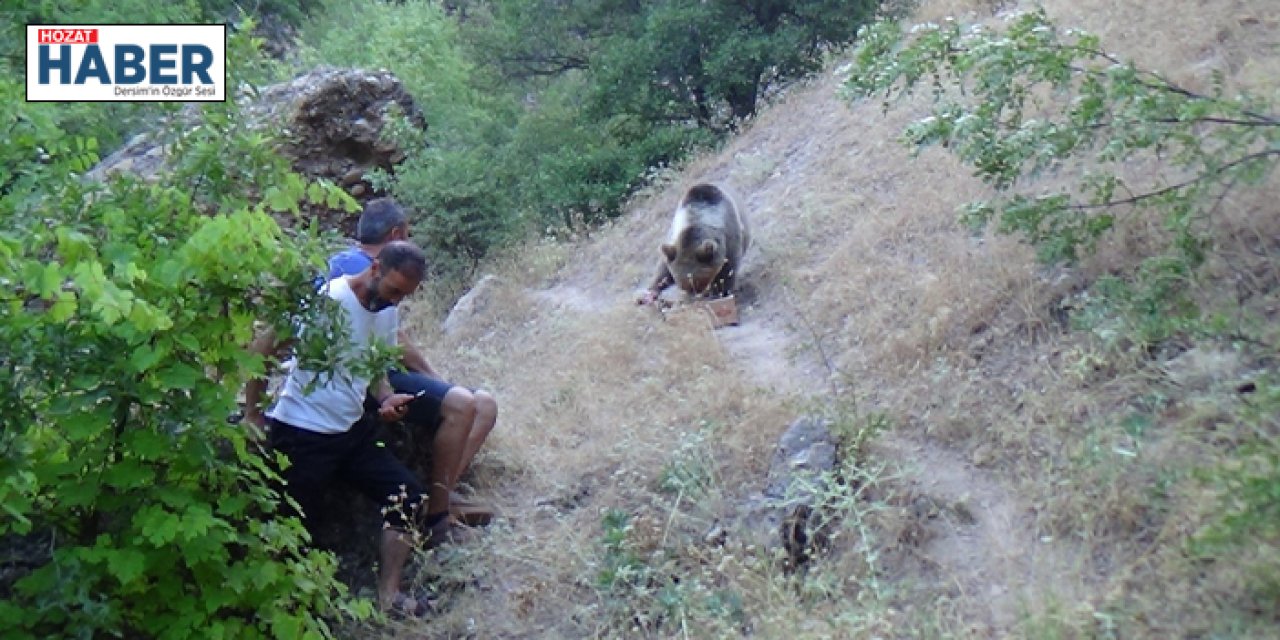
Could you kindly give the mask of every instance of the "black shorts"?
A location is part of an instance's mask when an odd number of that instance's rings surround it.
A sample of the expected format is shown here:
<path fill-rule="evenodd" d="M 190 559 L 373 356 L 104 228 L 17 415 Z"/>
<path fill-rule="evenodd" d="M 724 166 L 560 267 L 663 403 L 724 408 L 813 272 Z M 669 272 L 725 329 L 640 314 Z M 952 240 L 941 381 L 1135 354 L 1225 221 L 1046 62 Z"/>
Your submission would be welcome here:
<path fill-rule="evenodd" d="M 422 373 L 393 370 L 388 372 L 388 381 L 396 393 L 414 394 L 425 389 L 427 392 L 425 396 L 412 402 L 404 421 L 431 429 L 437 428 L 441 420 L 441 408 L 445 395 L 456 385 L 430 377 Z"/>
<path fill-rule="evenodd" d="M 383 507 L 383 520 L 393 527 L 404 528 L 407 518 L 413 518 L 426 497 L 426 489 L 393 453 L 378 439 L 376 418 L 367 414 L 347 432 L 335 434 L 318 433 L 270 419 L 270 443 L 273 449 L 286 455 L 291 463 L 281 474 L 286 483 L 285 489 L 301 507 L 303 520 L 310 528 L 313 519 L 323 505 L 323 499 L 333 481 L 343 481 Z"/>

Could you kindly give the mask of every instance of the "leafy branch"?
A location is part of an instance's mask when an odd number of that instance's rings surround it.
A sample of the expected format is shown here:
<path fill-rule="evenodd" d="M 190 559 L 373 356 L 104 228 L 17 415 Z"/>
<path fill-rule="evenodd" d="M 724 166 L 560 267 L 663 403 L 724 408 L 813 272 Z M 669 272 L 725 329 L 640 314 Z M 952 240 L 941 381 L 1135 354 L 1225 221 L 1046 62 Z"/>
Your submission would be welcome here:
<path fill-rule="evenodd" d="M 1210 93 L 1199 93 L 1102 50 L 1097 37 L 1076 29 L 1059 29 L 1040 10 L 1011 16 L 1003 32 L 979 25 L 964 27 L 953 21 L 904 29 L 895 22 L 881 21 L 861 30 L 853 69 L 843 91 L 850 100 L 880 95 L 887 111 L 893 97 L 910 95 L 927 82 L 933 99 L 932 114 L 907 126 L 902 141 L 918 151 L 935 144 L 945 147 L 974 169 L 975 175 L 994 188 L 998 197 L 962 206 L 963 217 L 978 228 L 995 221 L 1000 232 L 1025 234 L 1046 261 L 1074 260 L 1093 248 L 1122 212 L 1148 211 L 1161 214 L 1168 233 L 1168 249 L 1193 265 L 1200 263 L 1208 243 L 1207 221 L 1233 187 L 1259 183 L 1280 159 L 1280 118 L 1270 114 L 1270 104 L 1246 95 L 1227 96 L 1222 77 L 1215 77 Z M 1070 162 L 1087 168 L 1075 185 L 1037 193 L 1023 187 L 1028 181 L 1064 170 Z M 1137 178 L 1124 166 L 1138 160 L 1154 161 L 1160 170 Z"/>

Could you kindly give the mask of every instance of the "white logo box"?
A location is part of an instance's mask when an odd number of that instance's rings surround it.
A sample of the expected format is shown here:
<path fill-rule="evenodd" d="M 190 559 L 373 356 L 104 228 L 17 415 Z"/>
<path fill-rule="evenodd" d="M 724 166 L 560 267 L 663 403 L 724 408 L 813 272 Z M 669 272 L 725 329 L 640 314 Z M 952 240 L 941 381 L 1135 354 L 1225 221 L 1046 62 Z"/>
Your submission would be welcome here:
<path fill-rule="evenodd" d="M 227 30 L 225 24 L 82 24 L 78 25 L 26 25 L 26 85 L 28 101 L 89 102 L 216 102 L 226 100 L 227 78 L 226 70 Z"/>

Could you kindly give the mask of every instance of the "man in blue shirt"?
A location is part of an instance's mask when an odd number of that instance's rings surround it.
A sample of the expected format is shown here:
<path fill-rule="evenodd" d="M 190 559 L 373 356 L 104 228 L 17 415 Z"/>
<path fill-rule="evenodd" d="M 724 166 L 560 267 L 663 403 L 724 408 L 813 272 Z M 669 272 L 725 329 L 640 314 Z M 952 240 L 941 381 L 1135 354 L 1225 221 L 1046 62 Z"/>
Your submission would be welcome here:
<path fill-rule="evenodd" d="M 456 471 L 455 482 L 466 470 L 496 424 L 498 408 L 492 395 L 482 390 L 473 390 L 447 382 L 433 368 L 404 332 L 400 330 L 398 343 L 402 348 L 405 371 L 388 371 L 388 380 L 396 392 L 414 395 L 425 389 L 426 395 L 411 405 L 404 421 L 433 429 L 446 425 L 465 425 L 468 434 L 465 446 L 455 466 Z M 385 246 L 399 240 L 408 240 L 410 234 L 408 219 L 402 208 L 389 198 L 380 198 L 367 203 L 357 224 L 356 245 L 334 255 L 328 261 L 328 280 L 347 275 L 356 275 L 369 268 Z M 487 519 L 487 511 L 466 504 L 455 494 L 455 515 L 475 515 L 468 524 L 483 524 Z"/>

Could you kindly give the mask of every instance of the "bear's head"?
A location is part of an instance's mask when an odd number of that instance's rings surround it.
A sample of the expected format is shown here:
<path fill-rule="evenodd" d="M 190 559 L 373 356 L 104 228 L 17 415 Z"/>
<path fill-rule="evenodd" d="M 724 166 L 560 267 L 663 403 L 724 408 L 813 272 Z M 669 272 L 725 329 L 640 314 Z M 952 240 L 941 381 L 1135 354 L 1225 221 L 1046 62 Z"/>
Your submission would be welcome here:
<path fill-rule="evenodd" d="M 695 242 L 683 242 L 678 245 L 672 244 L 663 244 L 661 248 L 667 263 L 667 267 L 679 287 L 691 295 L 698 295 L 707 291 L 727 260 L 723 243 L 711 238 L 705 238 Z"/>

